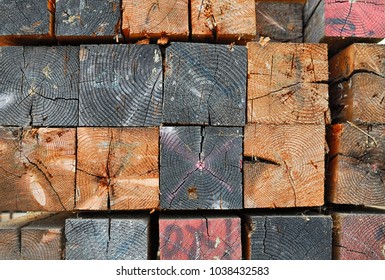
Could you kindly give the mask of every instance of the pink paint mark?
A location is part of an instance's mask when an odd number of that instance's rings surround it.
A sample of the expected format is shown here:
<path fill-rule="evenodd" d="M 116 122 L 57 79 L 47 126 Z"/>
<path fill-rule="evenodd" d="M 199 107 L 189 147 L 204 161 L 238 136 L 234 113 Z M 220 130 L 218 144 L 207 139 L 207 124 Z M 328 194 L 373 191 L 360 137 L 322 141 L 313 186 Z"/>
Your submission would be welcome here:
<path fill-rule="evenodd" d="M 203 170 L 205 167 L 205 163 L 201 161 L 199 161 L 196 163 L 196 167 L 200 170 Z"/>

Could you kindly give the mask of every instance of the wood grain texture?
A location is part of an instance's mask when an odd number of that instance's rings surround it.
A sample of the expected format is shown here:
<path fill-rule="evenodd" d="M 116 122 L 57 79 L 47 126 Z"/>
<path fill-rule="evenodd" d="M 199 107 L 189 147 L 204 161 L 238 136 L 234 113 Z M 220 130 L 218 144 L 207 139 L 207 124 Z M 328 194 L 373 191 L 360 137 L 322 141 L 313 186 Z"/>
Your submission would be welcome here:
<path fill-rule="evenodd" d="M 303 40 L 303 9 L 304 5 L 302 3 L 294 2 L 268 2 L 261 0 L 263 1 L 256 1 L 256 32 L 258 36 L 269 37 L 271 41 L 284 42 L 296 42 L 301 43 Z"/>
<path fill-rule="evenodd" d="M 110 219 L 110 231 L 108 251 L 109 259 L 122 260 L 147 260 L 148 256 L 149 246 L 151 245 L 149 236 L 150 228 L 149 224 L 150 222 L 148 216 L 134 216 L 131 214 L 130 216 L 114 217 Z"/>
<path fill-rule="evenodd" d="M 132 217 L 129 215 L 121 217 L 112 214 L 110 217 L 85 217 L 73 219 L 67 219 L 65 224 L 66 244 L 66 254 L 65 258 L 68 260 L 143 260 L 147 259 L 147 250 L 149 234 L 148 228 L 149 220 L 148 216 L 140 216 L 136 215 Z"/>
<path fill-rule="evenodd" d="M 344 124 L 336 124 L 328 128 L 327 135 L 328 144 L 330 148 L 327 176 L 327 198 L 330 202 L 338 204 L 370 205 L 385 206 L 385 167 L 384 163 L 385 153 L 385 125 L 357 125 L 346 123 Z"/>
<path fill-rule="evenodd" d="M 164 94 L 163 123 L 170 124 L 191 124 L 231 126 L 243 126 L 245 122 L 245 113 L 247 62 L 246 48 L 242 46 L 230 46 L 196 43 L 173 43 L 166 50 L 166 62 Z"/>
<path fill-rule="evenodd" d="M 320 4 L 322 5 L 323 0 L 306 0 L 304 4 L 303 14 L 304 20 L 304 26 L 306 26 L 307 25 L 309 20 L 313 15 L 318 5 Z"/>
<path fill-rule="evenodd" d="M 344 122 L 348 121 L 359 124 L 369 124 L 380 123 L 385 124 L 385 75 L 382 77 L 367 73 L 356 73 L 347 81 L 342 81 L 331 86 L 330 87 L 330 103 L 332 119 L 334 123 Z"/>
<path fill-rule="evenodd" d="M 63 129 L 55 128 L 23 129 L 22 128 L 0 128 L 0 202 L 0 210 L 29 211 L 64 211 L 74 209 L 74 204 L 75 164 L 76 164 L 75 151 L 76 130 L 69 128 Z"/>
<path fill-rule="evenodd" d="M 380 123 L 385 124 L 385 65 L 383 62 L 385 59 L 385 45 L 367 44 L 353 44 L 340 52 L 330 59 L 329 63 L 330 79 L 331 84 L 330 89 L 330 103 L 333 121 L 336 122 L 344 122 L 349 121 L 355 123 Z"/>
<path fill-rule="evenodd" d="M 122 0 L 123 14 L 123 23 L 122 28 L 125 38 L 129 40 L 138 40 L 146 38 L 157 39 L 163 36 L 166 36 L 173 40 L 184 41 L 188 41 L 189 31 L 189 7 L 188 0 L 146 0 L 142 1 L 128 0 Z"/>
<path fill-rule="evenodd" d="M 159 144 L 159 128 L 78 128 L 78 149 L 77 154 L 78 158 L 76 188 L 76 208 L 86 210 L 151 209 L 159 206 L 159 175 L 158 166 Z"/>
<path fill-rule="evenodd" d="M 310 215 L 297 216 L 287 215 L 283 216 L 279 215 L 273 216 L 254 216 L 247 217 L 246 233 L 248 239 L 245 250 L 246 259 L 259 260 L 330 260 L 332 257 L 332 220 L 330 216 Z"/>
<path fill-rule="evenodd" d="M 328 82 L 327 46 L 323 44 L 270 43 L 265 46 L 255 43 L 248 43 L 248 81 L 247 104 L 247 123 L 253 123 L 276 124 L 324 124 L 330 122 L 330 113 L 328 107 Z"/>
<path fill-rule="evenodd" d="M 10 45 L 50 43 L 54 43 L 54 10 L 55 0 L 37 0 L 33 1 L 17 0 L 15 1 L 1 1 L 0 6 L 0 45 Z"/>
<path fill-rule="evenodd" d="M 333 246 L 333 258 L 340 260 L 385 260 L 385 214 L 351 213 L 335 213 L 333 216 L 334 225 Z"/>
<path fill-rule="evenodd" d="M 66 212 L 64 213 L 58 214 L 51 217 L 33 222 L 21 229 L 21 259 L 28 260 L 59 260 L 63 259 L 64 253 L 64 229 L 65 219 L 71 217 L 71 213 Z"/>
<path fill-rule="evenodd" d="M 159 47 L 155 45 L 82 45 L 80 52 L 80 89 L 79 122 L 81 126 L 156 126 L 160 125 L 162 114 L 162 57 Z"/>
<path fill-rule="evenodd" d="M 58 40 L 64 42 L 109 42 L 111 43 L 120 41 L 121 33 L 121 17 L 120 0 L 95 0 L 91 1 L 79 0 L 69 0 L 67 1 L 57 1 L 56 5 L 55 20 L 55 35 Z"/>
<path fill-rule="evenodd" d="M 21 259 L 21 235 L 20 231 L 22 227 L 26 226 L 32 222 L 41 219 L 48 217 L 50 214 L 46 213 L 37 212 L 33 213 L 29 213 L 28 215 L 0 223 L 0 260 L 17 260 Z"/>
<path fill-rule="evenodd" d="M 65 246 L 65 259 L 70 260 L 103 260 L 107 259 L 107 254 L 109 239 L 108 233 L 109 231 L 109 218 L 82 218 L 80 219 L 67 219 L 65 223 L 65 235 L 66 239 Z"/>
<path fill-rule="evenodd" d="M 275 125 L 247 124 L 245 128 L 244 149 L 244 156 L 251 157 L 251 160 L 244 162 L 244 208 L 250 208 L 304 207 L 313 206 L 320 206 L 324 204 L 324 184 L 325 128 L 323 125 Z"/>
<path fill-rule="evenodd" d="M 343 80 L 347 80 L 357 73 L 366 73 L 378 76 L 385 76 L 385 67 L 384 63 L 385 55 L 384 53 L 385 49 L 385 45 L 361 43 L 355 43 L 345 48 L 331 58 L 330 58 L 329 62 L 330 82 L 333 83 Z"/>
<path fill-rule="evenodd" d="M 45 47 L 0 47 L 0 63 L 2 66 L 0 70 L 0 75 L 2 82 L 0 85 L 0 125 L 13 126 L 76 126 L 78 123 L 78 85 L 79 51 L 78 47 L 67 47 L 63 46 Z"/>
<path fill-rule="evenodd" d="M 241 222 L 239 217 L 231 216 L 218 217 L 202 216 L 196 217 L 182 217 L 174 218 L 168 217 L 160 218 L 159 223 L 159 252 L 161 260 L 239 260 L 242 258 L 241 239 Z"/>
<path fill-rule="evenodd" d="M 242 139 L 242 128 L 230 127 L 204 127 L 195 126 L 191 127 L 161 127 L 160 182 L 160 208 L 165 209 L 242 209 L 242 175 L 241 171 Z"/>
<path fill-rule="evenodd" d="M 346 0 L 341 1 L 333 0 L 320 1 L 312 13 L 306 12 L 306 8 L 315 8 L 311 5 L 305 6 L 305 22 L 309 14 L 310 17 L 304 29 L 304 41 L 311 43 L 328 43 L 330 54 L 334 54 L 351 43 L 360 42 L 377 42 L 385 37 L 385 0 L 375 0 L 371 1 L 359 0 L 354 1 Z"/>
<path fill-rule="evenodd" d="M 254 39 L 256 36 L 256 25 L 255 2 L 254 0 L 238 0 L 234 1 L 228 0 L 191 0 L 191 15 L 192 37 L 193 41 L 228 42 L 237 42 L 242 43 Z"/>

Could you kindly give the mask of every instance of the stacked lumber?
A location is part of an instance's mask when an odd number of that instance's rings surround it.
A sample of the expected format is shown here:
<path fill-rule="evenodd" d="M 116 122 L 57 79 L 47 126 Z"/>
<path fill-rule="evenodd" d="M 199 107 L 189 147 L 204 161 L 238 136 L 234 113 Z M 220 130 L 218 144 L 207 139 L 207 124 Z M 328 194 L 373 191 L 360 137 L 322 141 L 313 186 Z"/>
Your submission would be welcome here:
<path fill-rule="evenodd" d="M 65 248 L 66 254 L 64 259 L 71 260 L 144 260 L 148 258 L 149 234 L 149 226 L 150 220 L 148 215 L 136 214 L 123 214 L 102 215 L 83 214 L 79 217 L 75 218 L 66 219 L 65 230 L 65 235 L 66 239 Z"/>
<path fill-rule="evenodd" d="M 385 0 L 165 0 L 23 1 L 0 1 L 0 259 L 135 260 L 155 259 L 170 260 L 349 259 L 384 259 L 385 223 L 383 211 L 363 211 L 358 205 L 385 207 L 385 68 L 385 48 L 374 43 L 385 37 Z M 27 211 L 19 217 L 13 211 Z"/>
<path fill-rule="evenodd" d="M 383 63 L 385 56 L 385 45 L 353 44 L 333 57 L 329 62 L 331 84 L 330 89 L 331 109 L 334 124 L 328 128 L 328 142 L 330 147 L 328 171 L 328 188 L 327 197 L 330 202 L 338 204 L 370 205 L 385 206 L 385 171 L 384 167 L 385 151 L 385 104 L 384 100 L 385 68 Z"/>
<path fill-rule="evenodd" d="M 298 44 L 270 43 L 265 46 L 255 43 L 248 43 L 248 76 L 247 121 L 244 136 L 244 204 L 245 208 L 307 207 L 312 206 L 320 206 L 324 204 L 324 183 L 325 123 L 330 122 L 328 104 L 328 84 L 327 49 L 325 44 Z"/>
<path fill-rule="evenodd" d="M 27 226 L 32 223 L 51 216 L 52 215 L 48 213 L 36 212 L 28 215 L 0 223 L 0 260 L 19 260 L 25 252 L 24 250 L 25 248 L 22 243 L 23 242 L 21 229 Z M 46 241 L 51 244 L 55 244 L 52 248 L 51 253 L 58 248 L 55 243 L 48 238 Z M 36 241 L 34 245 L 36 245 L 41 242 L 41 239 Z M 42 238 L 46 238 L 48 237 L 43 235 Z M 46 248 L 50 247 L 49 243 Z M 56 235 L 52 238 L 56 239 Z M 38 246 L 34 247 L 37 248 Z"/>
<path fill-rule="evenodd" d="M 172 43 L 166 50 L 164 89 L 164 99 L 163 126 L 160 133 L 160 204 L 162 209 L 242 209 L 242 175 L 241 171 L 243 126 L 245 122 L 246 78 L 246 67 L 247 63 L 246 50 L 245 46 L 231 46 L 193 43 Z"/>

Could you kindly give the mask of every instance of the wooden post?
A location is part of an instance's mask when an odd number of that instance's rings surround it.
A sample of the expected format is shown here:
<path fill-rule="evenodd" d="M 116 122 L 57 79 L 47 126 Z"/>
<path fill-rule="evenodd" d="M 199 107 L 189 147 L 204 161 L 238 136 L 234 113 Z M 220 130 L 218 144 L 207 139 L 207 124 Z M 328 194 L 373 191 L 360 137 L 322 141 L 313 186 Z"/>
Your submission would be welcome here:
<path fill-rule="evenodd" d="M 159 141 L 159 128 L 78 128 L 78 156 L 76 190 L 76 209 L 91 210 L 105 210 L 110 209 L 117 210 L 146 209 L 157 208 L 159 204 L 159 173 L 158 169 Z"/>
<path fill-rule="evenodd" d="M 327 198 L 330 202 L 338 204 L 372 205 L 385 206 L 385 166 L 384 162 L 385 154 L 385 125 L 358 125 L 351 123 L 336 124 L 328 128 L 327 138 L 330 149 L 327 176 Z"/>
<path fill-rule="evenodd" d="M 242 209 L 242 171 L 242 128 L 232 127 L 205 127 L 194 126 L 190 127 L 161 127 L 160 182 L 160 205 L 162 209 Z"/>
<path fill-rule="evenodd" d="M 66 246 L 66 260 L 143 260 L 147 259 L 147 253 L 149 233 L 148 229 L 149 225 L 149 217 L 136 215 L 124 216 L 113 215 L 110 217 L 94 217 L 85 215 L 84 217 L 67 219 L 65 224 Z"/>
<path fill-rule="evenodd" d="M 192 43 L 173 43 L 166 50 L 166 67 L 165 74 L 163 123 L 170 124 L 193 124 L 210 125 L 233 126 L 243 126 L 245 122 L 245 113 L 247 62 L 246 48 L 242 46 L 230 46 L 210 44 Z"/>
<path fill-rule="evenodd" d="M 336 122 L 344 122 L 349 121 L 355 123 L 380 123 L 385 124 L 385 66 L 383 62 L 385 59 L 385 45 L 369 44 L 353 44 L 340 52 L 330 59 L 329 63 L 330 79 L 331 83 L 330 90 L 330 103 L 333 121 Z"/>
<path fill-rule="evenodd" d="M 21 234 L 20 232 L 21 228 L 36 220 L 48 217 L 51 214 L 45 213 L 35 212 L 19 218 L 0 223 L 0 260 L 17 260 L 21 259 Z"/>
<path fill-rule="evenodd" d="M 347 46 L 352 43 L 359 42 L 378 42 L 385 37 L 385 1 L 381 0 L 366 1 L 364 0 L 348 1 L 326 0 L 310 0 L 305 7 L 305 18 L 304 41 L 311 43 L 328 43 L 330 54 L 334 54 L 339 50 Z"/>
<path fill-rule="evenodd" d="M 332 220 L 330 216 L 312 215 L 306 215 L 296 216 L 290 215 L 262 216 L 252 215 L 247 217 L 245 229 L 246 230 L 247 240 L 244 245 L 245 259 L 261 260 L 330 260 L 332 256 Z"/>
<path fill-rule="evenodd" d="M 157 126 L 161 124 L 162 110 L 162 57 L 159 47 L 155 45 L 83 45 L 80 51 L 80 89 L 79 120 L 80 126 Z"/>
<path fill-rule="evenodd" d="M 370 213 L 337 213 L 333 214 L 334 227 L 333 242 L 333 258 L 339 260 L 385 260 L 385 215 L 383 212 L 378 214 Z"/>
<path fill-rule="evenodd" d="M 11 126 L 76 126 L 78 123 L 78 85 L 79 51 L 78 47 L 59 46 L 49 47 L 31 47 L 0 47 L 0 63 L 2 66 L 0 70 L 1 83 L 0 86 L 0 99 L 1 103 L 0 110 L 0 125 Z"/>
<path fill-rule="evenodd" d="M 112 43 L 121 41 L 121 15 L 120 0 L 94 0 L 90 1 L 76 0 L 69 0 L 67 1 L 57 1 L 56 4 L 55 23 L 56 31 L 56 37 L 59 42 L 70 43 L 103 42 L 107 42 Z"/>
<path fill-rule="evenodd" d="M 244 149 L 244 156 L 249 159 L 244 164 L 244 208 L 251 208 L 301 207 L 317 206 L 324 205 L 324 166 L 325 144 L 325 127 L 321 125 L 277 125 L 255 124 L 247 124 L 245 128 Z"/>
<path fill-rule="evenodd" d="M 242 258 L 241 239 L 241 222 L 239 217 L 233 216 L 213 217 L 215 216 L 191 216 L 174 218 L 165 216 L 159 219 L 159 252 L 161 260 L 239 260 Z"/>
<path fill-rule="evenodd" d="M 297 2 L 285 2 L 277 1 L 273 2 L 264 0 L 256 0 L 256 31 L 258 36 L 269 37 L 272 41 L 285 42 L 296 42 L 301 43 L 303 40 L 303 3 Z"/>
<path fill-rule="evenodd" d="M 122 29 L 126 40 L 154 39 L 158 39 L 162 37 L 166 37 L 172 40 L 187 41 L 189 37 L 189 5 L 188 0 L 144 0 L 140 1 L 130 0 L 122 0 L 123 12 L 123 22 Z"/>
<path fill-rule="evenodd" d="M 59 260 L 63 259 L 64 251 L 64 227 L 65 219 L 71 216 L 71 214 L 66 212 L 41 220 L 35 221 L 21 229 L 21 259 L 34 260 Z"/>
<path fill-rule="evenodd" d="M 75 165 L 76 164 L 75 151 L 76 130 L 69 128 L 46 128 L 32 129 L 10 128 L 0 128 L 0 202 L 0 210 L 33 211 L 64 211 L 74 209 L 74 203 Z"/>
<path fill-rule="evenodd" d="M 234 1 L 228 0 L 221 1 L 217 0 L 191 0 L 191 15 L 192 37 L 193 41 L 205 41 L 227 43 L 231 42 L 240 43 L 244 43 L 253 39 L 256 37 L 256 25 L 255 0 L 238 0 Z"/>
<path fill-rule="evenodd" d="M 52 44 L 55 42 L 54 37 L 54 26 L 55 0 L 27 0 L 17 0 L 15 1 L 1 1 L 0 6 L 0 46 L 9 45 L 26 45 L 46 43 L 47 44 Z"/>
<path fill-rule="evenodd" d="M 257 43 L 248 43 L 248 70 L 247 123 L 254 123 L 277 124 L 322 124 L 329 123 L 328 94 L 328 73 L 327 48 L 325 44 L 302 44 L 270 43 L 264 46 Z"/>

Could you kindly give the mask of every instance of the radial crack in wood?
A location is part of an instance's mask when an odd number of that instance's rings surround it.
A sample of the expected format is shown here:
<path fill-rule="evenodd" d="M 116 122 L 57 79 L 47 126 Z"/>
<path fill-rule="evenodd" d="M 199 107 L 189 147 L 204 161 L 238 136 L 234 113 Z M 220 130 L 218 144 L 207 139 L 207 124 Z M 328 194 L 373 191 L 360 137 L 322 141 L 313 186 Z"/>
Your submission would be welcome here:
<path fill-rule="evenodd" d="M 121 210 L 144 209 L 157 208 L 159 204 L 159 187 L 158 154 L 159 135 L 158 128 L 78 128 L 78 158 L 76 188 L 76 208 L 88 210 Z"/>
<path fill-rule="evenodd" d="M 0 173 L 0 195 L 1 199 L 0 210 L 31 211 L 65 211 L 74 209 L 74 192 L 76 159 L 75 154 L 75 145 L 76 133 L 75 129 L 45 128 L 33 129 L 9 128 L 0 128 L 0 168 L 3 172 Z"/>
<path fill-rule="evenodd" d="M 232 128 L 191 126 L 189 127 L 161 127 L 161 137 L 160 192 L 161 208 L 166 209 L 238 209 L 242 207 L 242 175 L 241 171 L 242 137 L 242 128 Z"/>

